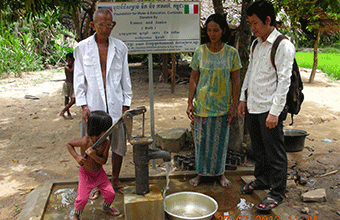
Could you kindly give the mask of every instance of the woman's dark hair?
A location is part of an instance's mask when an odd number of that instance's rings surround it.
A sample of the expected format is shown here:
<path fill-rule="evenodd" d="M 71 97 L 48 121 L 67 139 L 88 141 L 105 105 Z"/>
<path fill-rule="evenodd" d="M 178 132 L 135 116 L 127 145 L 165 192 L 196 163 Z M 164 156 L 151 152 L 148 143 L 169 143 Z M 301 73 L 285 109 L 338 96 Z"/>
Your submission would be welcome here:
<path fill-rule="evenodd" d="M 258 0 L 260 1 L 256 1 L 249 6 L 246 10 L 246 12 L 248 16 L 252 16 L 254 14 L 265 24 L 267 17 L 268 15 L 271 19 L 270 27 L 271 26 L 276 26 L 276 16 L 274 8 L 272 3 L 268 1 L 264 0 Z"/>
<path fill-rule="evenodd" d="M 218 24 L 224 33 L 222 35 L 221 40 L 225 43 L 227 43 L 229 41 L 231 34 L 228 24 L 226 20 L 226 13 L 225 15 L 217 14 L 213 14 L 209 16 L 205 23 L 204 28 L 205 33 L 207 36 L 207 26 L 209 22 L 213 21 Z M 209 42 L 210 42 L 210 40 L 208 36 L 207 37 L 206 41 Z M 224 31 L 225 29 L 225 33 Z"/>
<path fill-rule="evenodd" d="M 107 131 L 112 125 L 112 119 L 109 114 L 103 111 L 93 111 L 92 113 L 91 111 L 88 117 L 87 128 L 87 132 L 89 136 L 99 136 L 103 131 Z"/>

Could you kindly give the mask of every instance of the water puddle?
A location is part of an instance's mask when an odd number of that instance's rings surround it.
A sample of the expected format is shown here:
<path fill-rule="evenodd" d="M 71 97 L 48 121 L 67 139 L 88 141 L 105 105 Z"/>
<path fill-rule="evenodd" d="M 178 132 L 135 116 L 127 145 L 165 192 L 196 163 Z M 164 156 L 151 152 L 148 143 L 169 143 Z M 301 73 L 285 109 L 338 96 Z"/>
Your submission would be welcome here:
<path fill-rule="evenodd" d="M 218 210 L 212 219 L 214 220 L 235 219 L 256 219 L 271 218 L 270 214 L 260 215 L 257 211 L 254 206 L 260 202 L 258 199 L 251 195 L 240 195 L 238 190 L 242 183 L 239 176 L 234 175 L 226 177 L 232 182 L 232 186 L 228 188 L 222 188 L 217 180 L 210 180 L 203 182 L 198 187 L 192 187 L 188 182 L 191 177 L 182 177 L 171 176 L 171 182 L 169 178 L 160 177 L 156 179 L 150 178 L 149 182 L 158 186 L 159 189 L 164 189 L 163 196 L 169 195 L 173 193 L 185 191 L 190 191 L 202 193 L 214 198 L 217 202 L 219 207 Z M 77 184 L 55 184 L 51 191 L 49 200 L 48 202 L 42 219 L 46 220 L 55 219 L 61 220 L 64 219 L 72 219 L 77 190 Z M 111 217 L 101 212 L 101 208 L 103 203 L 103 199 L 101 195 L 97 200 L 89 200 L 82 215 L 82 220 L 88 220 L 117 219 L 121 220 L 125 219 L 123 214 L 118 217 Z M 124 195 L 118 192 L 112 205 L 123 213 L 124 213 Z M 170 164 L 167 170 L 167 175 L 170 175 L 172 168 Z M 130 186 L 134 186 L 134 182 L 123 182 Z M 271 216 L 274 220 L 275 216 Z"/>

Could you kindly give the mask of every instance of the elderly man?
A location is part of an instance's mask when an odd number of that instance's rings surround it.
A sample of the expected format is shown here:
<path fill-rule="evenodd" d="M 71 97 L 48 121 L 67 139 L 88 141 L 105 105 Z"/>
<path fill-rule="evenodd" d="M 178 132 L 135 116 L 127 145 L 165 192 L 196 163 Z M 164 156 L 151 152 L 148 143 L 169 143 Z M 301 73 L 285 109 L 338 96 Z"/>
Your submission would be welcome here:
<path fill-rule="evenodd" d="M 78 43 L 74 52 L 75 56 L 74 79 L 74 88 L 76 99 L 76 105 L 82 107 L 82 118 L 85 123 L 90 112 L 97 110 L 102 110 L 107 112 L 113 118 L 113 123 L 117 121 L 124 111 L 128 110 L 130 106 L 132 97 L 131 83 L 128 65 L 128 50 L 125 44 L 121 41 L 110 36 L 111 32 L 116 24 L 110 11 L 106 9 L 98 9 L 94 14 L 93 21 L 90 26 L 95 30 L 95 34 Z M 112 183 L 113 187 L 123 194 L 125 186 L 118 180 L 123 158 L 126 152 L 126 142 L 124 126 L 121 124 L 119 128 L 115 131 L 111 137 L 112 163 Z M 92 191 L 91 199 L 98 198 L 99 192 L 97 189 Z M 83 123 L 82 129 L 84 130 L 85 124 Z"/>

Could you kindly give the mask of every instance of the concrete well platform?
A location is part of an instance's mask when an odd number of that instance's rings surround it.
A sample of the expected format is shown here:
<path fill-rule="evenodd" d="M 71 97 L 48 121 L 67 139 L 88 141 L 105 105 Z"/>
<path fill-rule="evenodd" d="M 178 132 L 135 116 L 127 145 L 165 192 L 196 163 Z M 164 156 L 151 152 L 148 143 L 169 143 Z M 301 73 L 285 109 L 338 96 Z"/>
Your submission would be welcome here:
<path fill-rule="evenodd" d="M 213 218 L 214 220 L 225 219 L 221 217 L 229 217 L 229 219 L 237 219 L 238 216 L 243 216 L 249 219 L 256 219 L 257 216 L 264 216 L 269 219 L 278 216 L 282 219 L 288 219 L 290 213 L 286 213 L 284 204 L 274 209 L 269 213 L 258 213 L 255 207 L 266 195 L 266 191 L 257 191 L 252 195 L 241 195 L 238 190 L 244 183 L 253 180 L 253 169 L 245 168 L 239 168 L 233 171 L 226 170 L 226 177 L 231 180 L 232 186 L 228 188 L 221 187 L 218 180 L 211 178 L 202 181 L 200 185 L 196 187 L 192 186 L 187 182 L 197 174 L 191 171 L 175 171 L 170 174 L 170 181 L 169 188 L 166 192 L 166 195 L 183 191 L 191 191 L 203 193 L 215 199 L 218 203 L 219 207 Z M 28 195 L 26 204 L 19 216 L 18 220 L 40 220 L 69 219 L 73 214 L 74 203 L 77 190 L 77 180 L 70 180 L 68 181 L 61 181 L 47 182 L 41 187 L 34 190 Z M 101 212 L 101 208 L 103 200 L 101 196 L 95 200 L 89 200 L 85 208 L 82 218 L 84 220 L 118 219 L 121 220 L 125 219 L 124 210 L 124 195 L 116 191 L 116 198 L 112 205 L 120 210 L 122 214 L 117 217 L 111 217 Z M 157 185 L 162 193 L 166 183 L 164 172 L 160 173 L 150 170 L 150 185 Z M 119 178 L 125 183 L 130 186 L 134 186 L 134 176 L 126 176 Z"/>

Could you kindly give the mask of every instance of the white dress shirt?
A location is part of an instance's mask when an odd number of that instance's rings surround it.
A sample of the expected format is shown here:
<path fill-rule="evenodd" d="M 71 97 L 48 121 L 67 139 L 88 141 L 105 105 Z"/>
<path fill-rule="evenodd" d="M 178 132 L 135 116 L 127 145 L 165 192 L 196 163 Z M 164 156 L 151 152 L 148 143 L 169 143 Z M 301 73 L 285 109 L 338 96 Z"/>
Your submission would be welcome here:
<path fill-rule="evenodd" d="M 93 35 L 78 43 L 74 52 L 75 61 L 74 74 L 74 89 L 77 106 L 87 105 L 90 111 L 100 110 L 108 112 L 112 118 L 114 123 L 122 114 L 123 106 L 130 106 L 132 97 L 131 83 L 128 65 L 128 50 L 125 44 L 121 41 L 112 37 L 109 37 L 109 44 L 106 67 L 106 95 L 105 93 L 98 48 L 94 35 Z"/>
<path fill-rule="evenodd" d="M 276 72 L 272 64 L 270 55 L 273 44 L 276 39 L 281 33 L 274 29 L 267 39 L 263 43 L 262 38 L 257 38 L 258 42 L 253 52 L 250 52 L 250 60 L 247 72 L 241 90 L 240 101 L 244 101 L 247 102 L 247 108 L 249 113 L 254 114 L 258 114 L 268 112 L 275 116 L 279 116 L 283 109 L 286 102 L 286 97 L 290 84 L 290 80 L 293 62 L 295 55 L 295 47 L 289 40 L 285 39 L 281 41 L 277 49 L 274 61 L 277 69 Z M 247 89 L 247 101 L 245 93 Z M 251 47 L 252 48 L 254 41 Z"/>

